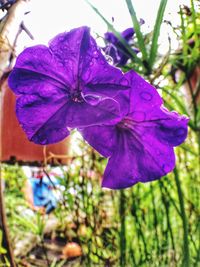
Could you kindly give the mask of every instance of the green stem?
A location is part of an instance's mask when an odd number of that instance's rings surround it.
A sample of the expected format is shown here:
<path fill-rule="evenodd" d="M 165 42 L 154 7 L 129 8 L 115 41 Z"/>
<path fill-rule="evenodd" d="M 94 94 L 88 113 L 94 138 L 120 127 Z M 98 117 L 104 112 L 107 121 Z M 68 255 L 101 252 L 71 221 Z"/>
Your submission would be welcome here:
<path fill-rule="evenodd" d="M 171 240 L 172 246 L 173 251 L 176 252 L 174 239 L 173 234 L 172 228 L 170 220 L 170 215 L 169 211 L 170 205 L 169 201 L 166 196 L 164 192 L 163 193 L 163 189 L 164 191 L 161 181 L 159 181 L 159 185 L 162 199 L 163 204 L 164 204 L 166 214 L 167 224 L 167 228 L 168 228 Z"/>
<path fill-rule="evenodd" d="M 153 214 L 154 220 L 153 220 L 155 232 L 155 238 L 157 249 L 157 255 L 161 254 L 160 253 L 160 247 L 159 242 L 158 231 L 157 227 L 158 229 L 158 219 L 156 209 L 155 198 L 154 194 L 154 190 L 152 184 L 150 184 L 150 189 L 152 200 Z"/>
<path fill-rule="evenodd" d="M 190 258 L 189 249 L 188 232 L 188 224 L 185 210 L 184 203 L 184 198 L 183 193 L 181 188 L 181 184 L 180 182 L 178 170 L 175 167 L 174 171 L 174 175 L 177 189 L 178 193 L 179 202 L 180 206 L 181 216 L 183 227 L 183 238 L 184 242 L 183 247 L 183 259 L 182 266 L 185 267 L 189 267 L 190 265 Z"/>
<path fill-rule="evenodd" d="M 126 235 L 125 218 L 125 195 L 124 190 L 121 190 L 120 193 L 120 205 L 119 212 L 121 224 L 120 239 L 120 265 L 121 267 L 125 267 L 126 265 Z"/>
<path fill-rule="evenodd" d="M 140 263 L 145 261 L 145 263 L 148 259 L 149 254 L 147 250 L 147 246 L 144 234 L 142 229 L 145 228 L 142 225 L 141 221 L 139 219 L 139 215 L 138 217 L 137 211 L 140 205 L 139 200 L 136 204 L 136 199 L 132 191 L 132 210 L 131 212 L 133 217 L 135 221 L 136 232 L 138 237 L 138 250 L 140 255 L 140 259 L 138 265 L 139 267 L 140 265 Z M 140 241 L 142 241 L 143 245 L 143 249 L 142 248 L 140 244 Z M 145 258 L 143 260 L 143 251 L 144 249 L 144 256 Z M 139 196 L 139 192 L 138 190 L 138 194 Z M 139 190 L 139 187 L 138 188 Z"/>
<path fill-rule="evenodd" d="M 198 227 L 199 231 L 198 229 L 198 240 L 199 238 L 198 243 L 198 254 L 197 252 L 195 267 L 199 265 L 198 264 L 200 260 L 200 227 Z M 199 158 L 198 165 L 198 174 L 200 178 L 200 132 L 197 133 L 198 150 L 199 157 L 197 158 Z M 199 194 L 197 194 L 198 198 L 198 203 L 199 201 Z M 197 224 L 200 225 L 200 223 Z"/>
<path fill-rule="evenodd" d="M 1 175 L 1 165 L 0 167 L 0 229 L 2 230 L 3 236 L 2 244 L 4 248 L 5 248 L 7 252 L 6 252 L 5 256 L 8 261 L 10 265 L 10 267 L 16 267 L 14 259 L 14 257 L 10 241 L 8 231 L 6 216 L 5 211 L 4 201 L 3 188 L 2 188 L 3 183 Z M 6 259 L 2 256 L 0 259 L 2 258 L 2 262 L 3 261 Z M 4 263 L 6 264 L 6 260 Z"/>

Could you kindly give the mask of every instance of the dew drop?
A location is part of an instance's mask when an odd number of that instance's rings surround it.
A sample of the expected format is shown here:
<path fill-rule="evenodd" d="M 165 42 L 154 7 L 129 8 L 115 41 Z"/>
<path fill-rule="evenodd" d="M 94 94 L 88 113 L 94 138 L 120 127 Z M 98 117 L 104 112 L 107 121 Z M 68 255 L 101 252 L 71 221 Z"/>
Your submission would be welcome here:
<path fill-rule="evenodd" d="M 120 83 L 120 84 L 124 86 L 128 86 L 129 85 L 129 81 L 125 78 L 123 78 L 119 81 Z"/>
<path fill-rule="evenodd" d="M 63 48 L 63 50 L 68 50 L 70 48 L 66 45 L 64 45 Z"/>
<path fill-rule="evenodd" d="M 98 51 L 96 49 L 93 53 L 93 57 L 96 58 L 98 58 Z"/>
<path fill-rule="evenodd" d="M 91 60 L 89 64 L 89 66 L 93 66 L 94 64 L 94 60 Z"/>
<path fill-rule="evenodd" d="M 150 101 L 151 100 L 153 96 L 148 92 L 144 91 L 146 92 L 142 92 L 140 95 L 141 98 L 147 101 Z"/>
<path fill-rule="evenodd" d="M 63 36 L 59 36 L 61 37 L 58 37 L 58 42 L 63 42 L 64 40 Z"/>

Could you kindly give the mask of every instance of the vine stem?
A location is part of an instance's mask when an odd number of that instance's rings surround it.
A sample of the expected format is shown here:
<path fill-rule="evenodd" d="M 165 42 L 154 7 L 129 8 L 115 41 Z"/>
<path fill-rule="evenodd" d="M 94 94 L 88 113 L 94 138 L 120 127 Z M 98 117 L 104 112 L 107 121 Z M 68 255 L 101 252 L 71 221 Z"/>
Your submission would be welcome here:
<path fill-rule="evenodd" d="M 181 184 L 180 182 L 178 170 L 175 167 L 174 171 L 174 175 L 177 189 L 179 201 L 180 209 L 181 213 L 181 217 L 183 226 L 183 242 L 184 240 L 183 249 L 183 259 L 182 266 L 185 267 L 190 267 L 190 256 L 189 249 L 188 232 L 188 224 L 185 209 L 183 191 L 182 193 Z"/>
<path fill-rule="evenodd" d="M 125 267 L 126 265 L 126 235 L 125 218 L 125 202 L 126 204 L 125 198 L 125 194 L 124 190 L 120 190 L 120 197 L 119 210 L 119 214 L 121 223 L 120 236 L 120 265 L 121 267 Z"/>
<path fill-rule="evenodd" d="M 1 45 L 0 52 L 0 93 L 1 91 L 1 84 L 4 74 L 9 66 L 7 62 L 10 62 L 10 58 L 13 53 L 17 38 L 19 34 L 19 30 L 26 10 L 26 5 L 29 0 L 17 0 L 8 10 L 6 16 L 1 20 L 0 35 L 0 41 Z M 3 190 L 3 183 L 1 175 L 1 162 L 0 165 L 0 230 L 2 230 L 3 236 L 3 246 L 6 250 L 5 257 L 1 257 L 5 264 L 7 264 L 5 260 L 9 261 L 10 267 L 16 267 L 12 250 L 9 238 L 8 229 L 6 219 Z M 2 134 L 0 128 L 0 161 L 2 158 Z M 2 97 L 0 94 L 0 108 L 2 105 Z M 1 120 L 2 113 L 0 117 Z"/>

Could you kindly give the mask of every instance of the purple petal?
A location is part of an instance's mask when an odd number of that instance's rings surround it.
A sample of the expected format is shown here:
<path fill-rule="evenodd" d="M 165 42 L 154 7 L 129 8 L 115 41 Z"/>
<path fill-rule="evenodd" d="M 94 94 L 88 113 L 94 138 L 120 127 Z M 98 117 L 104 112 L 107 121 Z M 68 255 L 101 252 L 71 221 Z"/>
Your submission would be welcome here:
<path fill-rule="evenodd" d="M 69 32 L 62 33 L 58 35 L 49 42 L 49 46 L 50 50 L 56 58 L 56 59 L 59 63 L 59 65 L 63 68 L 63 72 L 66 76 L 70 75 L 70 82 L 71 88 L 76 89 L 79 83 L 79 77 L 81 76 L 82 68 L 82 59 L 83 55 L 81 54 L 87 53 L 87 50 L 91 48 L 89 47 L 90 33 L 90 29 L 87 27 L 80 27 L 75 29 L 74 29 Z"/>
<path fill-rule="evenodd" d="M 182 143 L 185 139 L 187 135 L 187 128 L 188 118 L 184 116 L 181 116 L 177 113 L 168 111 L 167 109 L 162 106 L 163 102 L 161 98 L 156 89 L 136 73 L 132 71 L 125 74 L 127 79 L 129 79 L 132 84 L 132 87 L 130 91 L 130 107 L 128 116 L 134 122 L 133 131 L 137 130 L 137 127 L 143 128 L 143 133 L 147 129 L 152 127 L 156 129 L 155 133 L 152 134 L 156 135 L 159 139 L 162 135 L 163 143 L 165 139 L 165 144 L 172 146 L 176 146 Z"/>
<path fill-rule="evenodd" d="M 40 81 L 46 81 L 59 87 L 69 92 L 70 90 L 77 89 L 79 82 L 79 73 L 80 55 L 84 40 L 82 39 L 85 35 L 89 36 L 89 28 L 85 27 L 81 27 L 73 30 L 68 33 L 63 33 L 56 36 L 49 44 L 49 48 L 43 45 L 39 45 L 25 49 L 18 57 L 13 71 L 10 76 L 9 80 L 9 84 L 11 88 L 14 92 L 18 94 L 25 93 L 29 94 L 36 90 L 39 91 L 40 87 L 32 89 L 32 82 L 39 85 Z M 18 80 L 20 82 L 18 85 Z"/>
<path fill-rule="evenodd" d="M 121 36 L 128 41 L 132 38 L 135 32 L 133 28 L 133 27 L 129 28 L 128 28 L 121 33 Z"/>
<path fill-rule="evenodd" d="M 116 37 L 114 33 L 110 32 L 106 32 L 104 35 L 105 40 L 110 43 L 115 44 L 118 42 L 118 38 Z"/>
<path fill-rule="evenodd" d="M 66 99 L 55 94 L 48 97 L 42 97 L 39 95 L 28 95 L 22 96 L 17 99 L 16 111 L 18 119 L 23 129 L 26 133 L 30 141 L 32 141 L 38 144 L 47 144 L 54 143 L 60 141 L 70 134 L 68 130 L 64 119 L 66 115 L 64 107 L 66 103 Z M 48 86 L 45 82 L 44 86 L 47 87 Z"/>
<path fill-rule="evenodd" d="M 96 125 L 103 124 L 113 125 L 117 123 L 120 119 L 120 111 L 119 104 L 115 101 L 111 99 L 105 99 L 94 105 L 89 104 L 86 102 L 80 102 L 82 103 L 70 101 L 66 106 L 65 111 L 67 115 L 66 119 L 66 123 L 69 127 L 74 128 L 78 128 Z"/>
<path fill-rule="evenodd" d="M 152 126 L 154 124 L 156 128 L 155 133 L 155 134 L 160 141 L 165 144 L 169 146 L 177 146 L 184 142 L 186 138 L 188 133 L 188 129 L 187 125 L 189 120 L 186 116 L 182 116 L 175 112 L 171 112 L 166 109 L 163 107 L 161 107 L 160 110 L 156 110 L 147 116 L 146 120 L 151 122 Z M 151 120 L 150 118 L 151 115 Z"/>
<path fill-rule="evenodd" d="M 105 58 L 102 54 L 95 41 L 91 36 L 88 42 L 88 36 L 85 36 L 84 45 L 81 50 L 81 56 L 82 60 L 80 62 L 80 73 L 81 81 L 80 81 L 84 94 L 92 94 L 102 96 L 114 97 L 121 90 L 127 90 L 130 88 L 129 81 L 124 77 L 123 73 L 119 69 L 109 65 Z"/>
<path fill-rule="evenodd" d="M 80 129 L 78 129 L 81 133 L 85 140 L 96 150 L 105 157 L 109 157 L 113 152 L 114 147 L 117 143 L 116 138 L 116 133 L 118 133 L 114 130 L 117 129 L 113 126 L 108 126 L 103 125 L 99 126 L 95 126 L 87 127 Z M 115 98 L 120 107 L 120 111 L 121 117 L 122 117 L 126 116 L 129 110 L 129 93 L 130 93 L 127 89 L 126 91 L 120 92 Z"/>
<path fill-rule="evenodd" d="M 18 68 L 14 68 L 9 76 L 8 82 L 10 87 L 17 95 L 26 94 L 30 95 L 33 94 L 37 94 L 41 96 L 41 97 L 50 95 L 55 94 L 59 94 L 63 96 L 68 95 L 69 89 L 61 83 L 58 81 L 46 75 L 32 71 L 26 69 Z"/>
<path fill-rule="evenodd" d="M 129 58 L 132 58 L 132 55 L 130 53 L 117 37 L 111 32 L 107 32 L 105 35 L 105 40 L 106 38 L 107 43 L 106 47 L 103 49 L 107 55 L 111 56 L 112 57 L 115 64 L 115 65 L 122 66 L 126 64 Z M 131 40 L 135 32 L 133 28 L 131 27 L 132 28 L 128 28 L 121 33 L 121 36 L 129 43 Z M 140 51 L 134 47 L 133 52 L 137 53 Z M 142 20 L 141 23 L 142 25 Z"/>
<path fill-rule="evenodd" d="M 26 133 L 29 140 L 34 142 L 38 144 L 45 144 L 54 143 L 59 141 L 63 139 L 69 135 L 66 124 L 62 124 L 63 121 L 62 116 L 60 118 L 61 109 L 65 104 L 68 100 L 68 94 L 66 90 L 61 83 L 54 79 L 43 74 L 32 71 L 25 69 L 18 68 L 14 68 L 9 77 L 9 84 L 15 93 L 22 95 L 17 98 L 16 111 L 19 122 Z"/>
<path fill-rule="evenodd" d="M 52 89 L 47 83 L 43 84 L 44 89 L 50 94 L 41 96 L 42 90 L 42 83 L 40 83 L 40 90 L 38 94 L 20 96 L 17 100 L 17 105 L 16 109 L 19 122 L 30 140 L 40 144 L 46 144 L 58 142 L 66 137 L 69 133 L 67 127 L 73 128 L 94 125 L 103 123 L 104 124 L 116 124 L 119 120 L 119 104 L 111 99 L 106 99 L 93 106 L 84 102 L 75 102 L 67 99 L 66 95 L 58 94 L 53 85 Z"/>
<path fill-rule="evenodd" d="M 130 99 L 130 108 L 129 113 L 132 113 L 136 111 L 139 112 L 144 112 L 148 113 L 148 111 L 152 111 L 155 107 L 160 107 L 163 103 L 162 99 L 155 88 L 150 84 L 147 82 L 140 76 L 135 72 L 132 70 L 125 74 L 125 76 L 129 81 L 132 86 L 131 88 Z"/>
<path fill-rule="evenodd" d="M 105 157 L 109 157 L 113 152 L 113 148 L 114 148 L 117 142 L 116 135 L 115 126 L 90 126 L 92 127 L 81 128 L 83 129 L 78 129 L 81 134 L 86 141 L 96 150 L 102 155 Z"/>
<path fill-rule="evenodd" d="M 42 45 L 38 45 L 33 47 L 27 48 L 18 56 L 14 69 L 18 69 L 18 72 L 20 76 L 22 76 L 22 74 L 20 75 L 20 71 L 24 72 L 25 71 L 30 72 L 30 76 L 37 74 L 41 76 L 39 77 L 50 78 L 58 82 L 63 86 L 61 87 L 70 87 L 71 84 L 74 84 L 74 78 L 71 74 L 70 66 L 66 64 L 65 66 L 60 62 L 59 61 L 59 60 L 47 47 Z M 14 88 L 10 88 L 14 90 L 16 89 Z"/>
<path fill-rule="evenodd" d="M 125 131 L 123 132 L 119 132 L 118 137 L 118 141 L 113 154 L 110 158 L 104 174 L 102 185 L 103 187 L 107 187 L 113 189 L 120 189 L 129 187 L 139 182 L 146 182 L 158 179 L 163 176 L 169 172 L 174 169 L 175 163 L 175 158 L 173 148 L 165 145 L 160 142 L 150 134 L 146 134 L 145 138 L 142 139 L 141 136 L 137 136 L 130 131 Z"/>

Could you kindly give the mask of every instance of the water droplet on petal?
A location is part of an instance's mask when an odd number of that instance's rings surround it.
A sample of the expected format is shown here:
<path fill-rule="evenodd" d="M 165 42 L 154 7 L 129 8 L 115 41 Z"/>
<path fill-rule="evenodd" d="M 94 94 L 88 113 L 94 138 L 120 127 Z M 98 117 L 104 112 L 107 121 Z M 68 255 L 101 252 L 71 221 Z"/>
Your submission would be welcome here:
<path fill-rule="evenodd" d="M 128 86 L 129 85 L 129 81 L 125 78 L 123 78 L 119 81 L 120 83 L 120 84 L 124 86 Z"/>
<path fill-rule="evenodd" d="M 94 64 L 94 59 L 92 59 L 89 64 L 89 66 L 93 66 Z"/>
<path fill-rule="evenodd" d="M 98 51 L 96 49 L 93 53 L 93 57 L 96 58 L 98 58 L 99 54 L 98 56 Z"/>
<path fill-rule="evenodd" d="M 142 92 L 140 95 L 140 96 L 143 100 L 150 101 L 151 100 L 153 96 L 148 92 Z"/>

